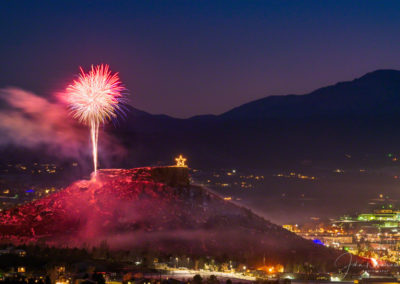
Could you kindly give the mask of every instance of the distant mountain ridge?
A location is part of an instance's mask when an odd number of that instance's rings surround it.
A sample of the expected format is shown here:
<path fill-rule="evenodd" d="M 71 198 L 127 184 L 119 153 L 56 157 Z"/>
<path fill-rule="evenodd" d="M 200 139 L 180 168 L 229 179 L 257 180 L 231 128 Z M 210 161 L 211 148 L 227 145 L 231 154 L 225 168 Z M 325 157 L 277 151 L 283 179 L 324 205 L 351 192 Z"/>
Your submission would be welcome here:
<path fill-rule="evenodd" d="M 334 85 L 321 88 L 314 91 L 308 94 L 300 95 L 272 96 L 264 98 L 242 105 L 223 114 L 221 116 L 227 118 L 246 119 L 260 117 L 280 118 L 285 117 L 302 117 L 318 115 L 342 115 L 346 114 L 355 115 L 364 115 L 374 110 L 380 113 L 387 111 L 400 111 L 400 71 L 392 70 L 376 70 L 352 81 L 338 83 Z"/>
<path fill-rule="evenodd" d="M 276 166 L 308 160 L 319 159 L 323 160 L 336 159 L 349 152 L 362 154 L 378 151 L 394 151 L 400 143 L 398 121 L 400 121 L 400 70 L 378 70 L 353 80 L 321 88 L 304 95 L 270 96 L 237 107 L 220 115 L 207 115 L 197 116 L 187 119 L 178 119 L 167 116 L 154 115 L 138 116 L 130 116 L 120 129 L 111 130 L 129 147 L 143 149 L 133 154 L 137 160 L 143 159 L 143 163 L 166 160 L 176 153 L 186 153 L 197 166 L 229 166 L 236 165 L 255 168 Z"/>
<path fill-rule="evenodd" d="M 283 168 L 301 166 L 302 161 L 328 161 L 335 164 L 347 153 L 360 156 L 375 153 L 379 156 L 386 152 L 396 152 L 400 144 L 400 70 L 376 70 L 354 80 L 340 83 L 318 89 L 308 94 L 301 95 L 269 96 L 237 107 L 220 115 L 200 115 L 185 119 L 174 118 L 166 115 L 154 115 L 132 108 L 125 119 L 121 119 L 117 126 L 107 126 L 106 130 L 112 132 L 128 151 L 123 162 L 109 163 L 109 167 L 135 167 L 169 161 L 178 154 L 184 154 L 189 157 L 192 166 L 203 168 L 216 167 Z"/>
<path fill-rule="evenodd" d="M 307 94 L 294 94 L 274 96 L 269 96 L 243 104 L 219 115 L 196 115 L 185 120 L 227 118 L 246 119 L 259 117 L 272 118 L 292 117 L 325 114 L 343 114 L 339 111 L 344 111 L 351 112 L 356 111 L 356 114 L 364 114 L 372 109 L 378 110 L 382 107 L 381 111 L 385 110 L 400 111 L 400 71 L 387 69 L 373 71 L 351 81 L 339 82 L 335 84 L 317 89 Z M 134 116 L 139 112 L 143 116 L 149 116 L 162 117 L 171 119 L 184 120 L 165 115 L 153 115 L 146 112 L 135 109 Z M 379 106 L 374 104 L 379 102 Z M 395 103 L 395 105 L 390 105 L 390 103 Z M 361 99 L 365 101 L 358 101 Z"/>

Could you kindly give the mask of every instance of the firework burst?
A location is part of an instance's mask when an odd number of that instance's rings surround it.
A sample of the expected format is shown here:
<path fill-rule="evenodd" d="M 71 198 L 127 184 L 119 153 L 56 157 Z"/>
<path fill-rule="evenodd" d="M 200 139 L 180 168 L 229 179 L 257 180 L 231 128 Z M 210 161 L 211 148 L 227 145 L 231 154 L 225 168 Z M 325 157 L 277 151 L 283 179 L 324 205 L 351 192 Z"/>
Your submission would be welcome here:
<path fill-rule="evenodd" d="M 97 170 L 97 150 L 99 125 L 116 118 L 121 110 L 121 103 L 123 99 L 123 92 L 125 89 L 120 80 L 117 73 L 112 74 L 108 65 L 99 65 L 95 67 L 92 66 L 90 71 L 87 73 L 80 67 L 81 72 L 77 80 L 67 87 L 65 98 L 68 104 L 72 114 L 79 122 L 87 125 L 90 129 L 90 134 L 92 145 L 92 149 L 94 170 L 95 174 Z"/>

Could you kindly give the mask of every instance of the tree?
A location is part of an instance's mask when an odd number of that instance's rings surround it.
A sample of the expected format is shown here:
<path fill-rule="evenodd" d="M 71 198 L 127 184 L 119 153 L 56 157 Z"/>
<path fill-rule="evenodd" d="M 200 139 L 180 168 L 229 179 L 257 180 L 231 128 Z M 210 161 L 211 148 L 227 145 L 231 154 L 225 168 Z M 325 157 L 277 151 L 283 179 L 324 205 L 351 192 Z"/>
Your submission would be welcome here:
<path fill-rule="evenodd" d="M 198 274 L 194 276 L 193 279 L 193 283 L 197 284 L 201 284 L 202 282 L 202 277 Z"/>
<path fill-rule="evenodd" d="M 210 284 L 218 284 L 219 282 L 216 276 L 215 275 L 211 275 L 207 280 L 207 283 Z"/>
<path fill-rule="evenodd" d="M 92 277 L 92 279 L 98 283 L 99 284 L 105 284 L 105 280 L 102 274 L 98 273 L 94 273 Z"/>

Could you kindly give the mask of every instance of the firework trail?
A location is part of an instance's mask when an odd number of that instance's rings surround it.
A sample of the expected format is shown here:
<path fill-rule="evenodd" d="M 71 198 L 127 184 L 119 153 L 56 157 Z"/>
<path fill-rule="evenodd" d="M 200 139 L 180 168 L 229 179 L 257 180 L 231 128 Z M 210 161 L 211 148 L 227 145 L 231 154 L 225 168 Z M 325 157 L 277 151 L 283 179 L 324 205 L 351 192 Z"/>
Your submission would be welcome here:
<path fill-rule="evenodd" d="M 97 156 L 98 148 L 98 138 L 99 126 L 117 117 L 118 113 L 122 111 L 121 103 L 123 100 L 123 92 L 125 88 L 119 78 L 117 73 L 112 74 L 108 65 L 98 65 L 95 67 L 92 66 L 90 71 L 87 73 L 80 67 L 81 72 L 77 80 L 67 87 L 65 97 L 74 118 L 86 125 L 90 128 L 90 134 L 92 145 L 92 150 L 94 171 L 96 174 L 98 160 Z"/>

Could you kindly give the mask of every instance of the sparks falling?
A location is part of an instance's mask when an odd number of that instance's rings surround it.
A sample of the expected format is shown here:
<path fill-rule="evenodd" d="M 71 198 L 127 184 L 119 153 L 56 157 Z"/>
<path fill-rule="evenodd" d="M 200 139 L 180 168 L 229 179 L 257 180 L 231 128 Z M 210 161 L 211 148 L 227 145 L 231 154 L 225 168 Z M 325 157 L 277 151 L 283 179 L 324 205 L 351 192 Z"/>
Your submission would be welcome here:
<path fill-rule="evenodd" d="M 95 67 L 92 66 L 90 71 L 86 73 L 80 68 L 79 78 L 66 88 L 66 98 L 72 113 L 73 117 L 90 128 L 90 134 L 92 145 L 92 150 L 94 171 L 96 174 L 98 160 L 97 156 L 98 148 L 98 138 L 99 126 L 111 120 L 116 118 L 118 113 L 121 109 L 120 103 L 123 98 L 123 92 L 125 89 L 120 80 L 117 73 L 112 74 L 108 65 L 98 65 Z"/>

